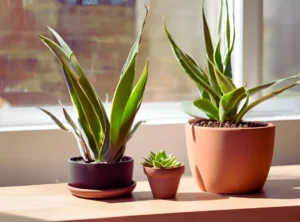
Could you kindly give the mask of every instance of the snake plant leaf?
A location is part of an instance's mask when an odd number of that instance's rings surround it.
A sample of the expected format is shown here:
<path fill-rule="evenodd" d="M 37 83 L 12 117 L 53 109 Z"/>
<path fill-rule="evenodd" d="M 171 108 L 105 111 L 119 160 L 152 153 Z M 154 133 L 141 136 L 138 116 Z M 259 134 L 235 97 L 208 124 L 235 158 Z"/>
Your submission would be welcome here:
<path fill-rule="evenodd" d="M 39 109 L 49 116 L 56 124 L 61 130 L 68 132 L 71 130 L 63 124 L 57 117 L 50 112 L 42 108 L 37 108 Z"/>
<path fill-rule="evenodd" d="M 142 101 L 143 95 L 147 81 L 148 75 L 148 71 L 149 61 L 147 61 L 143 72 L 139 80 L 133 90 L 129 98 L 125 108 L 122 114 L 122 118 L 116 141 L 112 141 L 111 146 L 112 152 L 114 156 L 114 150 L 117 150 L 122 144 L 126 143 L 128 134 L 129 134 L 136 115 L 140 107 Z"/>
<path fill-rule="evenodd" d="M 126 141 L 126 143 L 131 139 L 133 135 L 136 131 L 143 123 L 147 122 L 146 120 L 142 120 L 140 121 L 139 121 L 136 123 L 134 125 L 127 136 Z"/>
<path fill-rule="evenodd" d="M 66 120 L 73 129 L 77 136 L 78 135 L 79 135 L 78 127 L 77 126 L 74 121 L 73 121 L 71 117 L 66 110 L 60 101 L 59 102 L 62 108 L 64 116 Z"/>
<path fill-rule="evenodd" d="M 103 105 L 93 86 L 89 81 L 83 71 L 81 67 L 74 54 L 67 44 L 63 39 L 56 31 L 49 27 L 48 28 L 56 38 L 62 49 L 65 53 L 69 59 L 71 64 L 71 68 L 73 68 L 75 73 L 79 76 L 78 80 L 80 85 L 84 90 L 87 96 L 90 100 L 94 108 L 100 122 L 100 125 L 102 129 L 105 133 L 105 137 L 108 138 L 109 136 L 109 123 L 107 115 Z M 52 48 L 57 48 L 54 44 L 51 48 L 51 42 L 47 41 L 47 39 L 45 39 L 52 50 Z"/>
<path fill-rule="evenodd" d="M 193 102 L 195 106 L 204 112 L 208 117 L 212 119 L 217 120 L 219 119 L 219 111 L 217 107 L 209 100 L 205 99 L 198 99 Z"/>
<path fill-rule="evenodd" d="M 214 68 L 218 83 L 223 94 L 225 94 L 232 91 L 232 90 L 236 89 L 236 88 L 231 78 L 230 78 L 226 76 L 222 73 L 219 70 L 212 62 L 208 57 L 207 58 L 209 62 L 213 67 Z"/>
<path fill-rule="evenodd" d="M 220 10 L 219 14 L 218 29 L 218 36 L 221 36 L 222 32 L 223 20 L 223 0 L 220 0 Z"/>
<path fill-rule="evenodd" d="M 194 105 L 194 101 L 187 101 L 179 103 L 179 106 L 182 111 L 188 115 L 197 118 L 195 117 L 200 117 L 205 118 L 206 116 L 206 114 L 200 110 Z"/>
<path fill-rule="evenodd" d="M 100 133 L 102 129 L 97 115 L 94 108 L 91 103 L 89 99 L 79 84 L 72 76 L 69 72 L 68 68 L 64 66 L 64 72 L 66 80 L 67 80 L 68 86 L 73 103 L 77 110 L 79 118 L 79 121 L 84 131 L 88 138 L 90 147 L 97 158 L 100 150 L 103 145 L 103 141 L 101 141 L 101 135 Z"/>
<path fill-rule="evenodd" d="M 57 40 L 59 44 L 63 50 L 66 54 L 68 58 L 71 58 L 71 56 L 73 53 L 72 51 L 67 44 L 63 39 L 55 30 L 48 26 L 47 27 L 55 37 Z"/>
<path fill-rule="evenodd" d="M 211 61 L 213 61 L 213 55 L 214 53 L 212 41 L 211 37 L 210 32 L 206 18 L 204 8 L 204 2 L 203 0 L 202 9 L 203 27 L 205 43 L 206 47 L 206 52 Z M 214 71 L 214 69 L 208 61 L 208 71 L 209 69 L 208 76 L 210 84 L 210 85 L 219 96 L 220 93 L 220 89 L 218 85 Z M 216 105 L 217 105 L 217 104 L 219 100 L 215 101 Z"/>
<path fill-rule="evenodd" d="M 122 122 L 123 114 L 126 108 L 127 103 L 130 97 L 132 91 L 135 74 L 136 63 L 136 59 L 137 53 L 130 62 L 130 64 L 128 68 L 123 75 L 122 75 L 120 80 L 115 91 L 112 103 L 111 115 L 110 119 L 111 127 L 110 129 L 111 143 L 114 144 L 117 142 Z"/>
<path fill-rule="evenodd" d="M 217 43 L 217 45 L 214 52 L 214 57 L 213 55 L 214 62 L 216 65 L 217 69 L 222 71 L 223 69 L 223 64 L 221 52 L 221 35 Z M 217 75 L 216 78 L 217 80 Z"/>
<path fill-rule="evenodd" d="M 272 86 L 276 85 L 285 81 L 290 80 L 296 79 L 300 77 L 300 73 L 297 74 L 287 78 L 283 78 L 269 83 L 254 87 L 248 90 L 250 95 L 252 95 L 259 92 Z"/>
<path fill-rule="evenodd" d="M 77 109 L 79 117 L 79 120 L 89 140 L 90 147 L 91 147 L 95 155 L 98 156 L 98 151 L 102 148 L 103 143 L 100 139 L 102 127 L 98 116 L 93 105 L 92 106 L 90 99 L 93 97 L 88 97 L 83 89 L 79 83 L 79 79 L 84 79 L 85 76 L 74 72 L 73 66 L 70 63 L 70 61 L 66 54 L 59 45 L 58 45 L 51 40 L 46 38 L 42 36 L 39 36 L 42 40 L 51 50 L 55 54 L 62 64 L 66 81 L 68 85 L 68 87 L 73 103 Z"/>
<path fill-rule="evenodd" d="M 146 10 L 146 14 L 143 22 L 142 27 L 131 49 L 129 53 L 125 63 L 123 67 L 121 73 L 121 77 L 129 67 L 129 66 L 134 58 L 138 52 L 139 51 L 139 47 L 141 40 L 143 30 L 146 23 L 147 17 L 148 17 L 149 9 L 147 6 L 145 6 Z"/>
<path fill-rule="evenodd" d="M 221 97 L 219 108 L 219 118 L 222 122 L 227 121 L 231 121 L 236 114 L 237 111 L 240 103 L 243 98 L 244 98 L 244 94 L 246 93 L 246 88 L 245 90 L 246 85 L 243 86 L 232 91 L 227 93 Z"/>
<path fill-rule="evenodd" d="M 154 161 L 158 161 L 162 158 L 162 154 L 161 151 L 157 153 L 155 157 Z"/>
<path fill-rule="evenodd" d="M 172 49 L 179 64 L 185 73 L 193 80 L 196 85 L 206 91 L 209 95 L 213 97 L 214 101 L 219 101 L 220 95 L 218 95 L 216 91 L 212 88 L 200 72 L 198 68 L 194 65 L 193 61 L 190 60 L 188 56 L 186 56 L 184 52 L 179 48 L 173 39 L 171 35 L 167 29 L 166 25 L 164 24 L 165 31 L 171 45 Z"/>
<path fill-rule="evenodd" d="M 249 101 L 249 97 L 250 97 L 248 90 L 245 88 L 246 95 L 246 99 L 241 109 L 238 113 L 235 118 L 235 122 L 234 120 L 235 123 L 239 123 L 244 115 L 244 113 L 247 109 Z"/>
<path fill-rule="evenodd" d="M 241 118 L 250 110 L 261 103 L 273 97 L 278 95 L 287 90 L 299 84 L 300 84 L 300 81 L 297 82 L 292 84 L 284 87 L 280 89 L 274 91 L 260 98 L 254 102 L 249 105 L 240 115 L 241 117 L 239 118 Z"/>
<path fill-rule="evenodd" d="M 146 6 L 146 15 L 141 29 L 136 39 L 134 44 L 129 53 L 126 61 L 121 72 L 121 76 L 114 95 L 112 103 L 111 118 L 110 117 L 111 126 L 110 130 L 111 142 L 113 144 L 117 143 L 118 139 L 118 135 L 122 124 L 123 114 L 125 110 L 132 91 L 135 74 L 137 53 L 138 53 L 143 29 L 147 18 L 148 13 L 148 9 Z"/>
<path fill-rule="evenodd" d="M 167 153 L 164 151 L 160 152 L 162 153 L 162 157 L 163 159 L 167 159 L 168 157 Z"/>
<path fill-rule="evenodd" d="M 228 2 L 229 1 L 225 0 L 226 10 L 226 37 L 228 50 L 230 48 L 231 42 L 231 33 L 230 26 L 229 11 Z"/>

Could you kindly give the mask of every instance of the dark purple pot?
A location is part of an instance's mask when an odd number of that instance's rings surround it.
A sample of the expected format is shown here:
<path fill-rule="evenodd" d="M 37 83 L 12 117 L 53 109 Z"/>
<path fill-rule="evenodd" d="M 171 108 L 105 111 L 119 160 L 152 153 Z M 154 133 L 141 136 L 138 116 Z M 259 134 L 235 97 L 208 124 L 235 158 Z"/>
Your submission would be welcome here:
<path fill-rule="evenodd" d="M 73 157 L 68 160 L 68 177 L 69 185 L 78 188 L 99 190 L 121 188 L 126 187 L 132 184 L 134 160 L 131 157 L 123 156 L 120 162 L 108 164 L 100 163 L 85 163 L 82 161 L 82 157 Z"/>

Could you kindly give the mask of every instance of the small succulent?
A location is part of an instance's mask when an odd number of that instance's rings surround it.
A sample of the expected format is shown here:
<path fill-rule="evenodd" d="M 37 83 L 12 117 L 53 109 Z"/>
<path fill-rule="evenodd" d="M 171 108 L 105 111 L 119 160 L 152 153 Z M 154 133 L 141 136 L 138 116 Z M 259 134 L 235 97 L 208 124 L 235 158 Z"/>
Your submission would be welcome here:
<path fill-rule="evenodd" d="M 250 103 L 249 100 L 250 96 L 270 87 L 288 80 L 292 80 L 300 77 L 300 74 L 261 85 L 252 88 L 248 88 L 246 83 L 240 87 L 236 87 L 232 80 L 231 57 L 234 48 L 235 38 L 234 15 L 230 19 L 227 0 L 220 0 L 220 10 L 218 28 L 218 35 L 215 44 L 213 44 L 203 7 L 202 11 L 204 34 L 206 49 L 207 67 L 200 67 L 195 60 L 176 44 L 166 26 L 164 26 L 166 34 L 169 40 L 171 47 L 178 62 L 183 70 L 194 82 L 198 88 L 200 98 L 193 101 L 188 101 L 181 104 L 183 111 L 194 117 L 201 117 L 201 113 L 197 111 L 200 110 L 210 119 L 222 122 L 227 122 L 239 123 L 248 111 L 259 104 L 283 92 L 288 89 L 300 84 L 300 81 L 293 83 L 270 93 Z M 195 112 L 195 107 L 198 107 Z"/>
<path fill-rule="evenodd" d="M 149 156 L 148 158 L 144 158 L 145 161 L 141 164 L 146 167 L 165 168 L 172 168 L 182 166 L 182 163 L 177 161 L 177 157 L 172 154 L 166 155 L 168 154 L 164 151 L 161 151 L 157 153 L 150 152 Z"/>
<path fill-rule="evenodd" d="M 144 121 L 139 121 L 134 125 L 134 119 L 141 105 L 146 84 L 148 77 L 148 60 L 144 69 L 135 86 L 134 83 L 136 72 L 136 59 L 138 54 L 142 31 L 146 21 L 148 10 L 146 7 L 147 11 L 143 25 L 133 45 L 121 72 L 119 81 L 115 90 L 112 105 L 110 120 L 96 91 L 84 72 L 74 54 L 67 44 L 55 30 L 49 28 L 59 44 L 43 36 L 39 36 L 43 43 L 54 53 L 61 63 L 63 72 L 74 107 L 76 108 L 78 119 L 74 120 L 69 115 L 64 107 L 62 107 L 64 116 L 68 124 L 67 126 L 51 113 L 44 109 L 40 109 L 45 113 L 63 130 L 68 132 L 72 132 L 77 140 L 82 158 L 87 162 L 107 163 L 118 162 L 122 157 L 125 151 L 126 144 L 136 130 Z"/>

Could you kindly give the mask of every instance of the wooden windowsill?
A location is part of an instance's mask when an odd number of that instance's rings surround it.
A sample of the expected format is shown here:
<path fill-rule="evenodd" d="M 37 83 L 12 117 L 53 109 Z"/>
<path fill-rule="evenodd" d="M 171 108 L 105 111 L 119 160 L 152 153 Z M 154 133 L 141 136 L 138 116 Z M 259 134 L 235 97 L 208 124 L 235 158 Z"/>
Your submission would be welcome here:
<path fill-rule="evenodd" d="M 157 222 L 164 221 L 171 222 L 187 221 L 185 222 L 200 221 L 224 222 L 228 221 L 232 222 L 239 221 L 248 222 L 270 221 L 274 222 L 289 221 L 293 222 L 300 221 L 300 165 L 272 167 L 268 180 L 262 193 L 245 195 L 220 195 L 200 192 L 192 178 L 183 178 L 176 199 L 170 200 L 157 200 L 153 199 L 147 180 L 143 182 L 138 182 L 136 189 L 131 196 L 120 199 L 106 200 L 99 201 L 77 198 L 71 195 L 67 189 L 65 184 L 56 184 L 10 187 L 4 187 L 0 188 L 0 221 L 24 221 L 22 220 L 8 220 L 16 216 L 25 217 L 25 221 L 31 221 L 31 218 L 40 221 L 83 221 L 94 222 L 98 221 L 119 222 L 136 222 L 140 221 L 145 222 Z"/>

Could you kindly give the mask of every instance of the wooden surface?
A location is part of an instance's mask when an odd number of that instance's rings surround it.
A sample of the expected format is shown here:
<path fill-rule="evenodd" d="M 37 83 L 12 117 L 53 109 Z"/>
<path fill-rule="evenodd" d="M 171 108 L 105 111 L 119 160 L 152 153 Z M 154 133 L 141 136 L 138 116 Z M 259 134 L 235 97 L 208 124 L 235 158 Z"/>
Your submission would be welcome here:
<path fill-rule="evenodd" d="M 26 217 L 25 221 L 37 221 L 64 221 L 87 221 L 91 222 L 102 221 L 115 222 L 119 221 L 126 222 L 128 221 L 133 222 L 141 221 L 146 222 L 158 222 L 167 220 L 172 222 L 183 221 L 189 222 L 198 221 L 227 222 L 241 221 L 250 222 L 269 221 L 276 222 L 283 221 L 300 222 L 300 165 L 296 166 L 289 166 L 273 167 L 263 192 L 258 194 L 240 195 L 219 195 L 200 192 L 192 178 L 183 178 L 176 199 L 168 200 L 154 200 L 147 181 L 138 183 L 134 192 L 131 196 L 120 199 L 96 201 L 77 198 L 71 195 L 66 188 L 66 184 L 36 185 L 32 186 L 4 187 L 0 188 L 0 221 L 24 221 L 19 219 L 13 220 L 16 216 Z"/>

